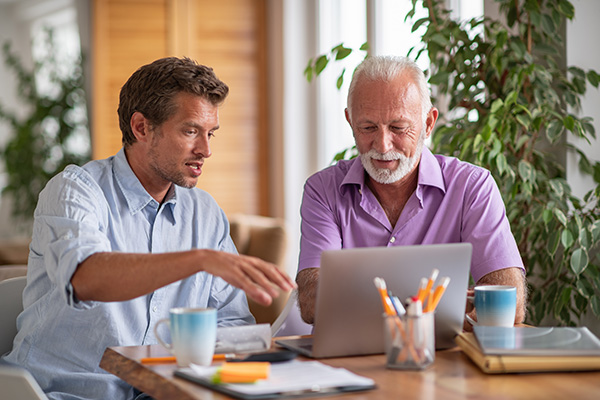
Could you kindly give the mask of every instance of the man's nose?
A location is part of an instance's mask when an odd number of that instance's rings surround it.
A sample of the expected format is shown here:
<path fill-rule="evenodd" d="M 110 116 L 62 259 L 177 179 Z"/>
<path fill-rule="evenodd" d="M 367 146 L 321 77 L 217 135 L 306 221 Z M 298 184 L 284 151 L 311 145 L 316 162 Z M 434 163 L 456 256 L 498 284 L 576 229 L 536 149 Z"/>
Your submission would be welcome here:
<path fill-rule="evenodd" d="M 375 138 L 373 143 L 373 147 L 378 153 L 383 154 L 393 150 L 393 133 L 389 129 L 385 127 L 381 127 L 376 133 Z"/>
<path fill-rule="evenodd" d="M 210 147 L 209 138 L 207 135 L 202 135 L 196 140 L 195 144 L 194 153 L 200 155 L 204 158 L 209 158 L 212 154 Z"/>

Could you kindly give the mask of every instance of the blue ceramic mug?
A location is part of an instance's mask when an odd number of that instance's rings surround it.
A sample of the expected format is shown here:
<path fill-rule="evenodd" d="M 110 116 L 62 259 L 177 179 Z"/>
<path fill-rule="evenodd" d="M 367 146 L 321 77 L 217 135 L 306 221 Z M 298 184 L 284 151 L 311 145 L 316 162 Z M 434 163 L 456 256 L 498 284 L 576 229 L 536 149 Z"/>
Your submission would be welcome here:
<path fill-rule="evenodd" d="M 155 338 L 176 357 L 179 366 L 188 367 L 191 363 L 206 366 L 211 364 L 214 352 L 216 342 L 217 320 L 217 311 L 213 308 L 174 308 L 170 310 L 170 319 L 160 319 L 154 327 Z M 158 327 L 165 322 L 169 327 L 172 343 L 168 344 L 159 336 Z"/>
<path fill-rule="evenodd" d="M 473 301 L 476 311 L 477 321 L 466 315 L 467 320 L 473 325 L 492 326 L 513 327 L 516 313 L 516 288 L 512 286 L 496 285 L 485 285 L 483 286 L 475 286 L 474 291 Z"/>

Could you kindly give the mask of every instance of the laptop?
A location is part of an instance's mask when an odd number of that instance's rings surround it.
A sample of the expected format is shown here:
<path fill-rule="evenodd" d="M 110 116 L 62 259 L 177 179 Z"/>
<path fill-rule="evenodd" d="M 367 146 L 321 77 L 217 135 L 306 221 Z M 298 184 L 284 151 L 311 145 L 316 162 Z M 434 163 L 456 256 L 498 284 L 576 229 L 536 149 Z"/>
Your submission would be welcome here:
<path fill-rule="evenodd" d="M 436 349 L 442 349 L 455 346 L 454 337 L 462 331 L 471 261 L 472 247 L 470 243 L 361 248 L 324 251 L 321 256 L 321 267 L 316 302 L 314 330 L 312 337 L 276 340 L 277 344 L 312 358 L 321 358 L 384 353 L 383 308 L 379 294 L 374 284 L 374 277 L 384 277 L 388 288 L 402 301 L 416 294 L 422 277 L 429 278 L 433 269 L 437 268 L 439 273 L 436 283 L 443 277 L 450 277 L 450 282 L 435 312 L 435 329 Z"/>

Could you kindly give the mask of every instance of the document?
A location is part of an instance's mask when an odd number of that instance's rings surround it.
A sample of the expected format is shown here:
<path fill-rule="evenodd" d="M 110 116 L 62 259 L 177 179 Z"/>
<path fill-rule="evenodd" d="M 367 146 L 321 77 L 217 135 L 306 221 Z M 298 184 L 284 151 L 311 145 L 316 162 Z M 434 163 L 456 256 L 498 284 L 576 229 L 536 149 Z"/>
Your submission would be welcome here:
<path fill-rule="evenodd" d="M 239 399 L 250 399 L 304 397 L 319 396 L 354 391 L 361 391 L 375 388 L 375 382 L 371 379 L 357 375 L 345 369 L 332 367 L 317 361 L 305 361 L 293 360 L 291 361 L 271 364 L 271 372 L 269 378 L 250 384 L 218 384 L 212 382 L 218 366 L 200 367 L 193 365 L 189 368 L 181 368 L 176 371 L 175 375 L 192 381 L 217 391 Z"/>

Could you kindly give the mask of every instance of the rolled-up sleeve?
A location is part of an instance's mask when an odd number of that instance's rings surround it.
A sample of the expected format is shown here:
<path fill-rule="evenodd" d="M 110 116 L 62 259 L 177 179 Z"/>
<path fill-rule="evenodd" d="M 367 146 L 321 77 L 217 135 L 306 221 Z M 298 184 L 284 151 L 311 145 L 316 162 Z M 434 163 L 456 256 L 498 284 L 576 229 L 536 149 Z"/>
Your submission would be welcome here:
<path fill-rule="evenodd" d="M 86 172 L 77 167 L 67 167 L 64 173 L 52 179 L 40 195 L 39 205 L 35 212 L 34 235 L 35 241 L 31 244 L 34 255 L 39 253 L 50 280 L 63 289 L 63 298 L 68 305 L 75 308 L 91 308 L 95 302 L 80 302 L 75 297 L 71 283 L 71 279 L 78 265 L 94 253 L 107 251 L 111 250 L 110 242 L 103 231 L 102 213 L 101 190 L 90 180 L 85 178 Z"/>

